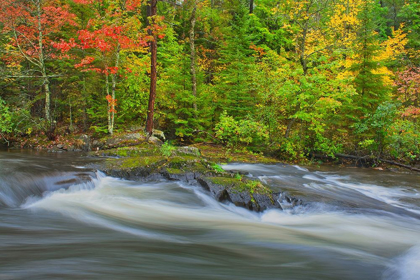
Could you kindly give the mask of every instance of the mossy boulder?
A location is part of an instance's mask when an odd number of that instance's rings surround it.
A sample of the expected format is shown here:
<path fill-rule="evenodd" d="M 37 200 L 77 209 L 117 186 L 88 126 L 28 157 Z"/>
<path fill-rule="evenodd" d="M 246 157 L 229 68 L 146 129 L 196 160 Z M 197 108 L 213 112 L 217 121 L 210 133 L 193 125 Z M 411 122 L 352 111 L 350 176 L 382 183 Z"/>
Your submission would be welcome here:
<path fill-rule="evenodd" d="M 282 195 L 281 193 L 275 193 L 270 190 L 268 186 L 266 186 L 259 181 L 246 179 L 241 179 L 229 177 L 203 177 L 198 179 L 200 185 L 207 189 L 216 200 L 222 202 L 232 202 L 237 206 L 247 208 L 247 209 L 259 212 L 273 208 L 282 209 L 279 199 Z"/>
<path fill-rule="evenodd" d="M 273 208 L 283 209 L 285 205 L 294 205 L 301 204 L 301 201 L 281 193 L 275 193 L 267 186 L 262 183 L 258 180 L 253 180 L 234 173 L 224 171 L 220 166 L 202 155 L 198 149 L 194 147 L 190 148 L 188 147 L 174 148 L 174 151 L 166 154 L 162 147 L 147 143 L 142 143 L 135 146 L 123 147 L 92 153 L 90 155 L 103 156 L 107 158 L 97 168 L 108 175 L 133 180 L 155 180 L 164 178 L 170 180 L 178 180 L 193 184 L 198 182 L 201 186 L 210 192 L 210 195 L 220 202 L 231 202 L 240 207 L 259 212 Z"/>

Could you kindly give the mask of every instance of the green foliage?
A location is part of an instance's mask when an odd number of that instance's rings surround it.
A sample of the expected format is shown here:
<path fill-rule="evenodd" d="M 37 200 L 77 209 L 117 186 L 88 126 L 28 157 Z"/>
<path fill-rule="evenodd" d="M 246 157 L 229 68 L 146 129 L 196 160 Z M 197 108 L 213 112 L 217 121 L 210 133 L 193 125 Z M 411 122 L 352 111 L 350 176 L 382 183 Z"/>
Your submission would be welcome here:
<path fill-rule="evenodd" d="M 131 53 L 122 53 L 121 58 L 122 62 L 130 65 L 130 71 L 124 71 L 125 78 L 120 81 L 120 89 L 117 104 L 118 105 L 117 110 L 118 117 L 116 121 L 122 126 L 127 126 L 133 124 L 145 124 L 146 118 L 145 120 L 149 95 L 149 87 L 150 79 L 145 70 L 146 68 L 147 62 L 150 58 L 147 55 L 139 57 Z"/>
<path fill-rule="evenodd" d="M 160 147 L 160 151 L 163 156 L 168 157 L 172 156 L 174 152 L 176 149 L 177 148 L 173 146 L 167 141 Z"/>
<path fill-rule="evenodd" d="M 5 101 L 0 98 L 0 133 L 8 133 L 12 131 L 11 120 L 12 119 L 11 115 L 9 111 L 9 107 L 7 106 L 6 105 Z"/>
<path fill-rule="evenodd" d="M 389 130 L 396 116 L 397 110 L 397 106 L 393 103 L 387 102 L 378 106 L 377 110 L 372 114 L 367 114 L 361 122 L 354 125 L 355 131 L 358 134 L 362 134 L 364 139 L 359 145 L 364 148 L 368 148 L 370 151 L 375 152 L 379 155 L 381 155 L 387 140 L 389 134 Z"/>
<path fill-rule="evenodd" d="M 384 65 L 384 61 L 378 61 L 376 58 L 379 54 L 381 50 L 380 42 L 385 34 L 380 30 L 384 30 L 385 21 L 383 15 L 385 11 L 374 2 L 369 0 L 364 2 L 362 10 L 359 15 L 359 19 L 362 23 L 359 29 L 359 33 L 356 42 L 355 54 L 360 55 L 361 59 L 351 67 L 352 71 L 357 73 L 354 82 L 355 87 L 358 93 L 356 100 L 357 104 L 354 109 L 356 114 L 364 115 L 375 110 L 377 106 L 387 98 L 391 88 L 385 84 L 383 78 L 384 74 L 378 73 L 378 70 Z"/>
<path fill-rule="evenodd" d="M 413 70 L 420 61 L 420 17 L 418 0 L 350 1 L 283 1 L 257 0 L 253 14 L 249 14 L 249 0 L 181 2 L 174 6 L 158 0 L 158 15 L 164 16 L 166 26 L 158 40 L 158 75 L 155 117 L 155 126 L 175 142 L 214 141 L 211 137 L 213 131 L 218 142 L 226 145 L 233 150 L 272 151 L 289 160 L 303 159 L 310 153 L 334 154 L 340 152 L 381 155 L 416 163 L 419 159 L 419 146 L 418 95 L 414 87 L 417 72 Z M 114 65 L 116 57 L 114 53 L 89 49 L 73 49 L 67 58 L 59 59 L 58 52 L 46 62 L 47 73 L 54 73 L 50 80 L 52 115 L 58 126 L 74 128 L 75 132 L 89 130 L 99 136 L 107 133 L 107 107 L 104 64 Z M 7 58 L 0 62 L 0 133 L 32 134 L 49 128 L 43 118 L 45 105 L 41 91 L 42 81 L 37 78 L 11 78 L 37 75 L 36 67 L 22 61 Z M 150 84 L 150 55 L 143 48 L 121 49 L 116 88 L 116 127 L 120 130 L 145 125 Z M 120 18 L 107 17 L 106 11 L 123 8 L 125 1 L 105 1 L 103 5 L 83 5 L 66 0 L 72 13 L 76 14 L 79 28 L 100 28 L 101 23 L 121 24 L 137 38 L 142 38 L 138 31 L 147 26 L 146 15 L 125 10 Z M 190 33 L 193 5 L 196 5 L 195 46 L 195 62 L 197 89 L 196 97 L 192 92 Z M 73 66 L 88 55 L 96 58 L 91 64 L 97 71 L 82 72 Z M 393 36 L 392 28 L 405 30 L 408 44 L 397 40 L 386 43 Z M 78 36 L 75 29 L 69 26 L 56 34 L 67 41 Z M 13 49 L 8 40 L 12 34 L 5 31 L 0 38 L 0 45 L 5 51 Z M 160 150 L 168 157 L 172 155 L 174 149 L 166 142 Z M 405 78 L 403 86 L 396 78 L 403 74 Z M 100 19 L 94 19 L 97 12 L 102 13 Z M 403 114 L 403 106 L 409 113 Z"/>
<path fill-rule="evenodd" d="M 264 189 L 264 185 L 259 181 L 255 180 L 250 180 L 252 181 L 247 181 L 246 186 L 246 187 L 251 195 L 260 191 Z"/>
<path fill-rule="evenodd" d="M 100 135 L 103 135 L 108 133 L 108 129 L 107 126 L 103 125 L 104 126 L 100 126 L 92 125 L 94 126 L 89 127 L 94 130 L 94 132 Z"/>
<path fill-rule="evenodd" d="M 402 159 L 408 162 L 419 160 L 420 156 L 420 129 L 419 124 L 414 123 L 408 120 L 403 120 L 397 119 L 391 126 L 389 131 L 388 139 L 389 143 L 387 150 L 393 157 L 398 159 Z"/>
<path fill-rule="evenodd" d="M 218 173 L 222 173 L 226 171 L 219 165 L 215 163 L 213 164 L 212 165 L 212 169 Z"/>
<path fill-rule="evenodd" d="M 240 144 L 255 146 L 260 145 L 267 143 L 268 139 L 267 127 L 261 123 L 246 119 L 237 121 L 232 117 L 228 115 L 226 111 L 220 116 L 220 121 L 216 124 L 215 128 L 216 134 L 216 138 L 221 142 L 233 146 Z"/>
<path fill-rule="evenodd" d="M 182 140 L 191 139 L 194 137 L 194 131 L 201 128 L 200 123 L 205 120 L 202 111 L 209 109 L 201 104 L 200 98 L 194 98 L 191 91 L 191 76 L 189 68 L 189 57 L 184 54 L 188 51 L 187 46 L 177 42 L 176 34 L 172 28 L 167 28 L 165 39 L 160 42 L 159 49 L 158 60 L 162 69 L 160 75 L 161 79 L 158 82 L 158 93 L 161 97 L 158 102 L 158 106 L 164 110 L 160 118 L 161 123 L 168 128 L 168 135 L 173 135 Z M 198 111 L 194 111 L 194 101 L 197 105 Z M 200 82 L 200 74 L 197 81 Z"/>
<path fill-rule="evenodd" d="M 406 25 L 404 27 L 407 32 L 409 40 L 408 46 L 410 51 L 414 57 L 413 57 L 418 63 L 420 60 L 420 55 L 413 52 L 420 49 L 420 4 L 418 0 L 408 0 L 410 1 L 405 1 L 406 3 L 401 9 L 398 14 L 398 18 Z"/>
<path fill-rule="evenodd" d="M 238 180 L 242 180 L 242 175 L 241 175 L 238 173 L 236 173 L 234 177 L 234 178 Z"/>
<path fill-rule="evenodd" d="M 229 28 L 227 31 L 230 36 L 226 36 L 226 43 L 221 46 L 220 53 L 220 57 L 217 62 L 218 65 L 221 70 L 215 76 L 215 88 L 218 98 L 219 106 L 230 115 L 236 118 L 243 118 L 249 114 L 253 106 L 253 99 L 257 93 L 250 86 L 250 80 L 251 74 L 249 72 L 253 62 L 252 51 L 249 47 L 257 40 L 255 35 L 250 31 L 251 23 L 247 8 L 241 1 L 236 1 L 237 5 L 232 7 L 235 11 L 232 17 Z"/>

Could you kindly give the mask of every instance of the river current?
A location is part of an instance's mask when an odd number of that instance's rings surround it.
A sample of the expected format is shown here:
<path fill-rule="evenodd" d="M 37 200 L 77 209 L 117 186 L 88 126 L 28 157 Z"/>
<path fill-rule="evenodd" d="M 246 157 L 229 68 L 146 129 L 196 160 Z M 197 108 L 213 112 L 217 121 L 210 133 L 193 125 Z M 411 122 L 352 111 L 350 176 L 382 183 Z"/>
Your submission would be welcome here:
<path fill-rule="evenodd" d="M 34 152 L 14 152 L 0 151 L 0 279 L 341 279 L 420 280 L 420 175 L 386 171 L 346 168 L 321 168 L 284 165 L 230 164 L 222 167 L 246 173 L 268 184 L 275 190 L 285 190 L 301 197 L 309 203 L 301 206 L 255 213 L 232 205 L 217 202 L 197 184 L 190 185 L 175 181 L 135 182 L 110 177 L 85 167 L 93 160 L 74 154 L 42 154 Z"/>

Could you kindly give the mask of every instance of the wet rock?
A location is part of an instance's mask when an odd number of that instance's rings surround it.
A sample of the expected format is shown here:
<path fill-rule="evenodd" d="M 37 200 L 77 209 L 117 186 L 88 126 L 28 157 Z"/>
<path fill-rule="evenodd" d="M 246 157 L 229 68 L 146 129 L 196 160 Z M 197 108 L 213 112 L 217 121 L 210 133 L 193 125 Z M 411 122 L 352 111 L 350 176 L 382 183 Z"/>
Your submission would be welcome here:
<path fill-rule="evenodd" d="M 199 149 L 192 147 L 181 147 L 176 150 L 172 156 L 163 156 L 158 146 L 154 146 L 144 149 L 143 146 L 130 149 L 111 150 L 116 154 L 108 153 L 103 155 L 108 157 L 102 164 L 96 168 L 111 176 L 133 180 L 150 181 L 163 179 L 181 181 L 190 184 L 195 184 L 198 182 L 203 188 L 207 190 L 214 199 L 220 202 L 230 202 L 238 206 L 254 211 L 259 212 L 274 208 L 279 209 L 283 209 L 280 202 L 284 204 L 285 208 L 302 203 L 299 200 L 281 193 L 275 193 L 266 185 L 258 180 L 247 178 L 240 176 L 234 176 L 238 173 L 244 174 L 244 172 L 236 171 L 233 173 L 215 169 L 214 164 L 201 156 Z M 160 140 L 152 136 L 149 140 L 161 143 Z"/>
<path fill-rule="evenodd" d="M 208 190 L 213 198 L 220 202 L 231 202 L 237 206 L 242 207 L 254 211 L 259 212 L 274 208 L 279 209 L 283 209 L 279 203 L 280 193 L 255 193 L 251 194 L 247 189 L 239 190 L 231 185 L 223 185 L 214 183 L 206 177 L 202 177 L 197 179 L 198 183 L 205 189 Z"/>
<path fill-rule="evenodd" d="M 288 209 L 290 209 L 296 206 L 302 205 L 303 203 L 301 199 L 287 195 L 284 193 L 279 193 L 277 200 L 283 210 Z"/>
<path fill-rule="evenodd" d="M 163 178 L 170 180 L 177 181 L 182 181 L 187 183 L 190 184 L 196 183 L 198 178 L 202 175 L 201 174 L 193 172 L 189 172 L 177 174 L 171 173 L 166 170 L 164 170 L 159 173 L 161 174 Z"/>

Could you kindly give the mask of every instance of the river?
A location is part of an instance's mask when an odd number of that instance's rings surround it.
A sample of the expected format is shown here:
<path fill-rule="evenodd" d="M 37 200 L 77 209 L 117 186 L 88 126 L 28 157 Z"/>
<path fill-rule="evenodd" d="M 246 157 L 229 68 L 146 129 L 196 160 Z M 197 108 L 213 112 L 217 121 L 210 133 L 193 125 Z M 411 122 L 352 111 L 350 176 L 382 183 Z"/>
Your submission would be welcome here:
<path fill-rule="evenodd" d="M 174 181 L 136 182 L 113 178 L 85 167 L 93 160 L 76 154 L 44 154 L 31 151 L 22 152 L 0 151 L 0 279 L 323 279 L 349 279 L 420 280 L 420 175 L 384 171 L 336 167 L 306 168 L 291 165 L 233 164 L 222 166 L 227 169 L 245 172 L 271 185 L 274 190 L 286 189 L 310 203 L 301 206 L 255 213 L 235 206 L 216 202 L 199 186 Z"/>

